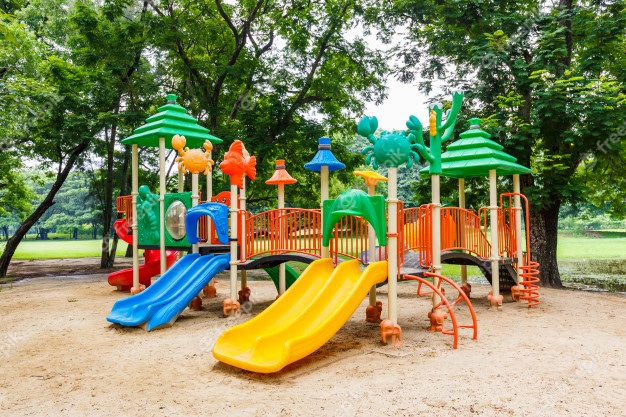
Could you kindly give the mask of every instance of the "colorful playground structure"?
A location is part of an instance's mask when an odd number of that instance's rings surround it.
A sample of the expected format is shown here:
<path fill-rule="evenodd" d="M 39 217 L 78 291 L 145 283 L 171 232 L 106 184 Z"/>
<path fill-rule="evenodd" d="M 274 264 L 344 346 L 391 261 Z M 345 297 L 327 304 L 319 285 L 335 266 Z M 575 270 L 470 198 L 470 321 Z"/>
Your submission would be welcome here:
<path fill-rule="evenodd" d="M 408 131 L 375 133 L 379 127 L 376 118 L 365 117 L 358 123 L 358 132 L 372 143 L 364 151 L 367 164 L 387 166 L 387 179 L 374 171 L 357 171 L 353 173 L 365 180 L 368 191 L 347 190 L 332 200 L 329 195 L 329 172 L 346 168 L 332 153 L 329 138 L 319 138 L 318 153 L 304 168 L 321 173 L 320 209 L 285 208 L 285 185 L 298 182 L 287 172 L 284 160 L 277 160 L 274 175 L 265 183 L 277 186 L 278 208 L 255 214 L 246 211 L 245 178 L 256 180 L 255 157 L 249 155 L 241 141 L 234 141 L 220 165 L 221 171 L 230 177 L 230 190 L 212 196 L 212 144 L 221 143 L 176 103 L 176 96 L 168 94 L 168 103 L 122 143 L 132 145 L 132 195 L 118 198 L 117 209 L 126 216 L 115 226 L 121 237 L 133 244 L 133 268 L 123 276 L 133 278 L 117 288 L 131 287 L 132 296 L 116 302 L 107 320 L 126 326 L 140 326 L 148 330 L 170 325 L 187 306 L 196 308 L 202 304 L 199 293 L 215 297 L 214 276 L 225 269 L 230 271 L 229 297 L 223 301 L 223 315 L 236 315 L 253 291 L 248 287 L 247 270 L 264 268 L 273 277 L 279 296 L 267 309 L 249 321 L 225 331 L 216 342 L 212 353 L 218 360 L 254 372 L 271 373 L 317 350 L 340 329 L 369 293 L 366 321 L 380 324 L 381 340 L 401 347 L 403 337 L 398 322 L 397 281 L 418 281 L 417 294 L 431 296 L 430 329 L 453 336 L 453 347 L 457 348 L 459 329 L 468 328 L 476 340 L 478 331 L 475 312 L 470 299 L 471 286 L 467 281 L 467 265 L 476 265 L 493 286 L 488 299 L 492 310 L 501 310 L 504 297 L 500 290 L 511 290 L 512 301 L 525 300 L 530 308 L 538 304 L 538 264 L 531 259 L 529 242 L 528 201 L 520 192 L 519 175 L 531 172 L 509 155 L 480 128 L 480 119 L 470 119 L 470 127 L 442 153 L 442 143 L 451 138 L 464 94 L 453 93 L 452 107 L 444 119 L 441 103 L 430 105 L 429 147 L 424 143 L 422 124 L 412 115 L 407 123 Z M 432 203 L 410 208 L 397 198 L 397 167 L 410 167 L 421 158 L 430 162 L 422 172 L 431 176 Z M 158 146 L 160 157 L 160 194 L 138 186 L 138 146 Z M 490 187 L 490 205 L 475 212 L 465 208 L 464 178 L 488 176 Z M 179 193 L 165 193 L 165 148 L 179 151 Z M 441 207 L 439 188 L 440 175 L 459 178 L 459 207 Z M 441 274 L 442 263 L 462 265 L 460 285 Z M 497 175 L 513 175 L 513 191 L 501 195 L 498 204 Z M 387 318 L 381 321 L 382 301 L 377 300 L 376 287 L 387 283 Z M 469 310 L 470 323 L 458 324 L 454 306 L 464 304 Z M 201 173 L 207 178 L 206 202 L 200 202 L 198 178 Z M 374 193 L 378 181 L 388 182 L 388 197 Z M 301 262 L 309 265 L 300 276 L 286 262 Z M 184 172 L 191 174 L 192 192 L 183 192 Z M 149 288 L 147 276 L 155 274 L 156 251 L 160 276 Z M 190 251 L 168 269 L 170 257 L 177 252 Z M 145 249 L 146 264 L 139 266 L 138 249 Z"/>

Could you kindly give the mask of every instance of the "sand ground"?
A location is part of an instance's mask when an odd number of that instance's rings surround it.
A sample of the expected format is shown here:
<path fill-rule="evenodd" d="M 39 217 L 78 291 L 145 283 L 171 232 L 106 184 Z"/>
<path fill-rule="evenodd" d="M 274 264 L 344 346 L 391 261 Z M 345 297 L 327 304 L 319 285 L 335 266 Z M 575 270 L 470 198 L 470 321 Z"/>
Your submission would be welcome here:
<path fill-rule="evenodd" d="M 217 362 L 211 355 L 211 347 L 223 330 L 260 312 L 276 297 L 275 287 L 269 282 L 252 282 L 252 312 L 237 318 L 221 318 L 220 308 L 228 286 L 226 276 L 218 286 L 218 299 L 204 299 L 204 312 L 184 311 L 173 327 L 151 332 L 109 324 L 105 319 L 115 301 L 127 295 L 108 286 L 105 275 L 31 278 L 0 287 L 0 415 L 5 416 L 88 416 L 356 416 L 613 416 L 626 415 L 626 296 L 604 293 L 541 289 L 541 306 L 530 310 L 522 304 L 507 302 L 502 312 L 488 311 L 486 300 L 489 287 L 475 285 L 471 296 L 478 316 L 479 334 L 475 341 L 468 330 L 461 333 L 458 350 L 451 349 L 452 337 L 427 331 L 429 300 L 415 296 L 416 283 L 399 284 L 399 321 L 403 328 L 404 347 L 398 349 L 380 344 L 378 326 L 364 322 L 365 301 L 339 332 L 317 352 L 273 375 L 254 374 Z M 461 322 L 467 322 L 468 314 L 460 305 L 457 309 Z M 386 287 L 378 290 L 386 312 Z"/>

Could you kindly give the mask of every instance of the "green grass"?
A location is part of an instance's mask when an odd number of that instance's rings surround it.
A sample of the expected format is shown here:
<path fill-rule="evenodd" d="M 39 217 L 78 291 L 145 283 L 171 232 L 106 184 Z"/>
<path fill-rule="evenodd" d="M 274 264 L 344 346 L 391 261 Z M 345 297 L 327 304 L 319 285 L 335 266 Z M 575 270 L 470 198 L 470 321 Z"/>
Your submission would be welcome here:
<path fill-rule="evenodd" d="M 74 258 L 95 257 L 101 256 L 101 240 L 50 240 L 46 241 L 22 241 L 18 247 L 13 259 L 23 260 L 42 259 Z M 118 243 L 117 254 L 123 256 L 126 251 L 127 244 L 120 240 Z"/>
<path fill-rule="evenodd" d="M 47 241 L 23 241 L 17 249 L 14 259 L 40 259 L 73 258 L 100 256 L 101 248 L 101 240 L 49 240 Z M 590 259 L 613 258 L 626 258 L 626 238 L 595 238 L 559 235 L 557 255 L 559 259 Z M 118 244 L 117 254 L 122 256 L 125 252 L 127 244 L 121 240 Z M 0 243 L 0 249 L 2 249 L 2 243 Z"/>
<path fill-rule="evenodd" d="M 587 259 L 610 258 L 626 258 L 626 238 L 594 238 L 566 236 L 559 236 L 558 240 L 557 257 L 559 260 L 564 259 Z"/>

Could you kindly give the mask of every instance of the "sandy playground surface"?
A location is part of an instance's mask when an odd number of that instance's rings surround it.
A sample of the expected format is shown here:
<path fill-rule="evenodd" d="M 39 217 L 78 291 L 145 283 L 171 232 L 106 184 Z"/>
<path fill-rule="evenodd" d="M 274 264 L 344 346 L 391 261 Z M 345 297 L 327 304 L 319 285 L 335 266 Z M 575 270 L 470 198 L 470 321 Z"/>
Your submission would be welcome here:
<path fill-rule="evenodd" d="M 218 299 L 204 299 L 204 312 L 184 311 L 173 327 L 151 332 L 109 324 L 105 319 L 116 299 L 127 296 L 108 286 L 105 275 L 32 278 L 1 286 L 0 299 L 0 416 L 36 415 L 117 416 L 397 416 L 626 416 L 626 296 L 614 294 L 542 289 L 541 305 L 532 311 L 520 304 L 505 303 L 503 312 L 488 311 L 485 299 L 490 287 L 474 285 L 472 296 L 479 323 L 479 340 L 471 340 L 470 331 L 462 331 L 458 350 L 451 349 L 452 337 L 427 331 L 429 299 L 415 297 L 416 283 L 399 284 L 399 321 L 403 328 L 404 348 L 396 349 L 380 344 L 378 326 L 364 322 L 365 300 L 347 324 L 317 352 L 273 375 L 262 375 L 236 369 L 216 361 L 209 352 L 221 331 L 264 310 L 277 294 L 271 282 L 251 282 L 254 303 L 251 314 L 229 319 L 221 318 L 220 308 L 228 286 L 226 276 L 218 286 Z M 386 286 L 378 290 L 386 312 Z M 458 308 L 462 323 L 469 317 Z"/>

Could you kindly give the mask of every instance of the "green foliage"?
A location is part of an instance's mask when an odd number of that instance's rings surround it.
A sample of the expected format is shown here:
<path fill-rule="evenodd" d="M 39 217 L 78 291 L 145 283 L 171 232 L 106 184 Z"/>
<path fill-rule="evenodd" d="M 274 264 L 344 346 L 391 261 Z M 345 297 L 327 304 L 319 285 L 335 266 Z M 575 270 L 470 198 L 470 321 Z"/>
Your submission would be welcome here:
<path fill-rule="evenodd" d="M 363 110 L 362 101 L 382 97 L 384 90 L 382 79 L 387 67 L 381 54 L 370 49 L 362 38 L 348 39 L 347 32 L 355 29 L 357 20 L 364 7 L 370 7 L 366 2 L 327 1 L 324 8 L 315 3 L 274 1 L 230 2 L 199 0 L 178 8 L 181 2 L 175 1 L 169 9 L 164 2 L 155 2 L 149 24 L 154 30 L 154 45 L 160 52 L 156 71 L 167 75 L 168 85 L 174 86 L 186 106 L 217 136 L 227 141 L 213 152 L 219 156 L 234 139 L 241 139 L 251 154 L 257 156 L 258 181 L 248 184 L 249 204 L 270 207 L 275 205 L 275 189 L 266 186 L 263 181 L 271 176 L 275 159 L 286 158 L 289 171 L 300 182 L 287 190 L 287 201 L 307 207 L 320 205 L 311 190 L 320 182 L 317 174 L 304 170 L 303 165 L 311 159 L 317 150 L 317 139 L 322 136 L 353 137 L 353 121 Z M 345 171 L 332 174 L 341 181 L 351 181 L 351 169 L 362 159 L 347 152 L 344 142 L 340 139 L 333 142 L 333 151 L 348 167 Z M 216 190 L 227 189 L 226 181 L 216 177 Z"/>
<path fill-rule="evenodd" d="M 69 176 L 55 197 L 55 203 L 36 223 L 34 227 L 47 230 L 54 230 L 60 233 L 73 234 L 75 230 L 97 227 L 101 221 L 101 214 L 96 210 L 95 203 L 88 176 L 81 172 L 73 172 Z M 34 173 L 27 176 L 28 186 L 34 190 L 32 205 L 37 206 L 47 195 L 55 180 L 55 175 L 51 173 L 40 174 Z"/>

